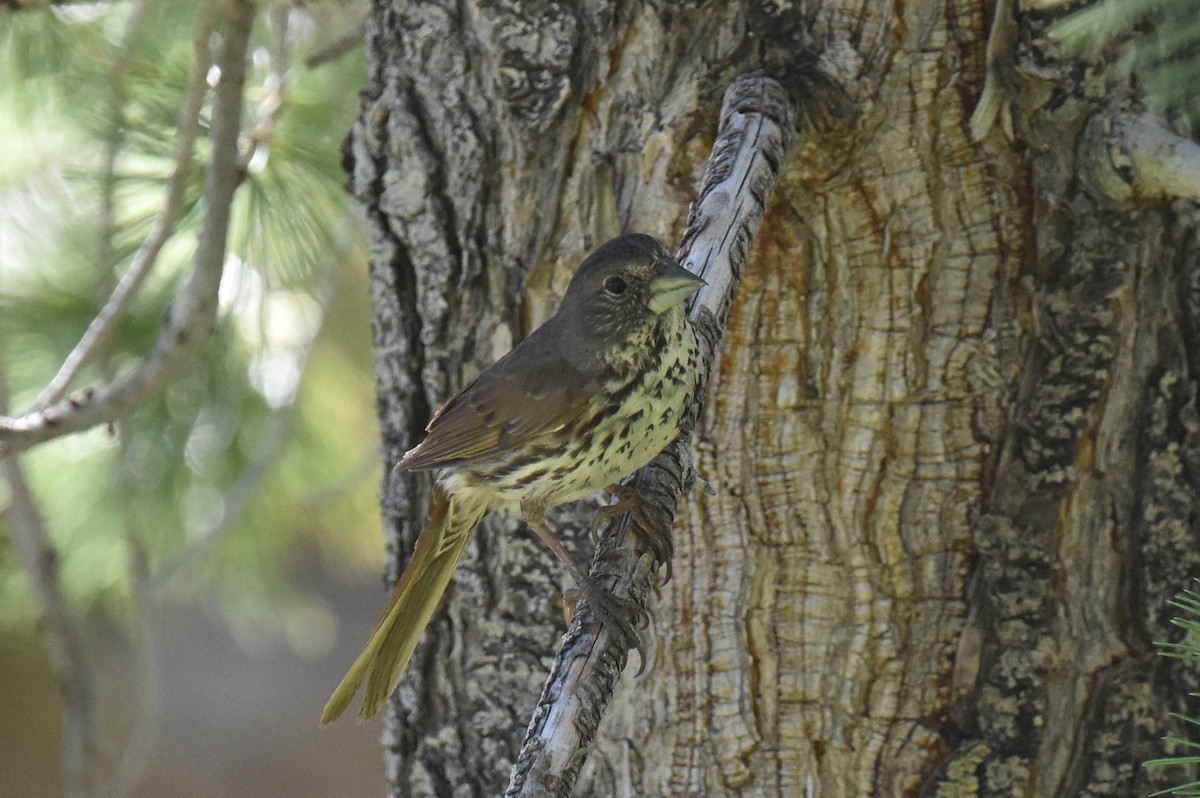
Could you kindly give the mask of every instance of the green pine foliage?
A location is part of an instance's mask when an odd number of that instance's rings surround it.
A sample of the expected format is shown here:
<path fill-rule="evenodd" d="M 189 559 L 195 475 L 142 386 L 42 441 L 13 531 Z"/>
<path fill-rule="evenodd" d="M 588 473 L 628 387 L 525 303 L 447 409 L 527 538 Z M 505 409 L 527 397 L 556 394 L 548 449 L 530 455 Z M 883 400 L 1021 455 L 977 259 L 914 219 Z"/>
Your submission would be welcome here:
<path fill-rule="evenodd" d="M 1186 589 L 1169 603 L 1184 612 L 1184 616 L 1172 618 L 1172 623 L 1185 631 L 1186 637 L 1181 642 L 1162 642 L 1156 643 L 1161 655 L 1189 662 L 1193 666 L 1200 662 L 1200 593 Z M 1165 743 L 1177 752 L 1173 755 L 1145 762 L 1147 768 L 1176 767 L 1187 767 L 1193 771 L 1200 762 L 1200 744 L 1197 740 L 1172 736 L 1163 739 Z M 1160 795 L 1200 796 L 1200 781 L 1191 781 L 1154 794 Z M 1193 727 L 1200 727 L 1200 719 L 1172 712 L 1173 717 Z M 1200 693 L 1190 693 L 1191 698 L 1200 697 Z M 1198 732 L 1194 737 L 1200 737 Z"/>
<path fill-rule="evenodd" d="M 328 0 L 295 6 L 260 4 L 245 98 L 245 181 L 237 193 L 217 332 L 178 381 L 113 429 L 99 429 L 38 446 L 23 458 L 59 553 L 64 587 L 80 611 L 124 612 L 138 583 L 153 600 L 214 597 L 234 626 L 269 624 L 302 649 L 327 633 L 328 613 L 298 582 L 297 571 L 317 561 L 344 571 L 378 570 L 380 555 L 366 256 L 360 226 L 344 186 L 340 144 L 356 112 L 365 70 L 361 48 L 314 68 L 304 66 L 305 55 L 358 20 L 366 6 Z M 9 412 L 26 412 L 78 340 L 158 219 L 174 163 L 177 117 L 189 79 L 197 2 L 158 0 L 0 14 L 0 257 L 0 366 L 7 377 Z M 188 276 L 203 215 L 202 196 L 209 108 L 206 100 L 184 209 L 173 235 L 108 349 L 73 384 L 80 391 L 133 367 L 153 345 L 170 302 Z M 29 592 L 5 534 L 0 533 L 0 630 L 33 623 Z M 144 579 L 136 578 L 138 556 L 146 562 Z"/>
<path fill-rule="evenodd" d="M 1182 133 L 1200 133 L 1200 92 L 1195 91 L 1200 82 L 1200 8 L 1195 0 L 1095 0 L 1050 27 L 1047 35 L 1060 46 L 1065 56 L 1083 59 L 1097 65 L 1110 82 L 1130 82 L 1149 106 L 1172 122 Z"/>

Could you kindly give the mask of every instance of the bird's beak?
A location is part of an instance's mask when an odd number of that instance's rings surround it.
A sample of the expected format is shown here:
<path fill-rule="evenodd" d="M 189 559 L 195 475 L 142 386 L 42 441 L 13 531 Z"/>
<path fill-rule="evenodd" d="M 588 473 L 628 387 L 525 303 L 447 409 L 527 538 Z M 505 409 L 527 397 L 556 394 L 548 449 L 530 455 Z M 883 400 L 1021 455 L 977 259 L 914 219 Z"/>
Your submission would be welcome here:
<path fill-rule="evenodd" d="M 670 262 L 662 269 L 662 273 L 650 280 L 648 306 L 656 314 L 661 314 L 689 297 L 706 284 L 704 280 L 674 262 Z"/>

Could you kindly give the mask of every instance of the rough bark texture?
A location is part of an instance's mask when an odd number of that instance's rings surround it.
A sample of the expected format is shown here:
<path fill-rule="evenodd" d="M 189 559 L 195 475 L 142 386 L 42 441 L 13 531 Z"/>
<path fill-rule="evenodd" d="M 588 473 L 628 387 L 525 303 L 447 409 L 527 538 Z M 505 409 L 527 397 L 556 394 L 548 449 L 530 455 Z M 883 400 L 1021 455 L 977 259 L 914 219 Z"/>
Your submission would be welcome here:
<path fill-rule="evenodd" d="M 1184 773 L 1142 770 L 1141 761 L 1163 754 L 1162 735 L 1182 730 L 1166 716 L 1198 682 L 1196 668 L 1157 657 L 1150 642 L 1178 638 L 1167 601 L 1200 573 L 1200 547 L 1196 536 L 1198 442 L 1193 352 L 1196 260 L 1196 207 L 1151 207 L 1137 200 L 1123 183 L 1117 128 L 1127 101 L 1087 86 L 1045 48 L 1039 35 L 1051 19 L 1028 15 L 1015 18 L 1015 57 L 1008 99 L 1029 177 L 1027 243 L 1008 311 L 1016 321 L 1016 348 L 1001 363 L 1011 377 L 1000 456 L 974 536 L 979 554 L 970 596 L 972 613 L 960 651 L 956 686 L 969 690 L 958 709 L 966 739 L 952 757 L 981 755 L 971 775 L 982 795 L 1138 796 L 1187 780 Z"/>
<path fill-rule="evenodd" d="M 1001 3 L 1001 36 L 986 57 L 993 10 L 971 2 L 415 3 L 379 2 L 368 26 L 372 78 L 347 148 L 352 187 L 366 207 L 372 239 L 379 403 L 389 467 L 415 439 L 433 407 L 547 316 L 582 254 L 620 230 L 637 228 L 677 242 L 710 146 L 722 91 L 735 74 L 764 67 L 798 90 L 815 63 L 846 91 L 849 125 L 809 124 L 783 173 L 732 310 L 707 412 L 696 433 L 695 466 L 716 492 L 689 495 L 676 531 L 675 575 L 652 604 L 651 658 L 641 678 L 623 677 L 578 795 L 1066 796 L 1143 794 L 1179 776 L 1141 770 L 1196 675 L 1154 656 L 1150 641 L 1169 637 L 1167 598 L 1198 572 L 1195 524 L 1200 454 L 1195 375 L 1200 314 L 1200 238 L 1192 205 L 1147 206 L 1128 190 L 1108 115 L 1118 104 L 1040 51 L 1037 34 L 1050 15 L 1013 17 Z M 471 546 L 445 614 L 434 622 L 390 713 L 387 758 L 394 795 L 501 794 L 561 628 L 559 570 L 525 530 L 493 520 Z M 411 548 L 425 500 L 412 478 L 388 476 L 382 494 L 397 553 Z M 990 61 L 994 93 L 1015 138 L 995 124 L 979 144 L 969 134 Z M 586 516 L 562 511 L 551 520 L 562 531 Z"/>

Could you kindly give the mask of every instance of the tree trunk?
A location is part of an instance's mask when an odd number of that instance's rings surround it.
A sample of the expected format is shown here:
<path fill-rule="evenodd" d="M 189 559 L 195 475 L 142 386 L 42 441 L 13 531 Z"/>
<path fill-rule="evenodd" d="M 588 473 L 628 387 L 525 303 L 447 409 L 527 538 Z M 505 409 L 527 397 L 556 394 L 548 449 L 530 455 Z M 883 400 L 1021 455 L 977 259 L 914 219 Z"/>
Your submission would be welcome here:
<path fill-rule="evenodd" d="M 964 794 L 1016 796 L 1137 795 L 1183 779 L 1142 769 L 1197 674 L 1156 656 L 1149 642 L 1170 637 L 1168 598 L 1200 571 L 1194 527 L 1200 448 L 1195 379 L 1200 243 L 1192 204 L 1150 205 L 1106 155 L 1120 147 L 1118 120 L 1136 112 L 1049 70 L 1036 36 L 1046 21 L 964 3 L 406 3 L 377 3 L 368 26 L 371 72 L 362 113 L 346 145 L 353 190 L 364 204 L 371 234 L 379 406 L 385 443 L 383 501 L 394 561 L 402 564 L 419 528 L 427 485 L 389 469 L 418 438 L 433 408 L 547 317 L 582 255 L 619 231 L 644 230 L 677 244 L 712 139 L 723 89 L 738 73 L 765 68 L 798 94 L 819 72 L 843 89 L 846 102 L 815 106 L 786 164 L 731 313 L 695 446 L 696 469 L 715 492 L 689 495 L 675 533 L 674 576 L 651 605 L 650 660 L 642 677 L 626 672 L 576 794 L 603 796 L 777 795 L 886 796 Z M 492 519 L 477 536 L 390 709 L 385 740 L 393 795 L 494 795 L 502 792 L 560 632 L 563 574 L 531 535 L 514 523 Z M 562 511 L 551 522 L 586 543 L 586 514 Z"/>

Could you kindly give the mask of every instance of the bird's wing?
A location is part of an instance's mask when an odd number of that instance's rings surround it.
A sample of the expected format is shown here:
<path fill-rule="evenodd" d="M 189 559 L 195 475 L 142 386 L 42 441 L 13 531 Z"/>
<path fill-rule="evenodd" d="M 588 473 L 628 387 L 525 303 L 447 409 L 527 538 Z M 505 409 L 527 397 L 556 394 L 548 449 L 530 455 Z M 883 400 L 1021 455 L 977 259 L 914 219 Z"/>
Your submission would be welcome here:
<path fill-rule="evenodd" d="M 443 406 L 429 423 L 425 439 L 406 454 L 397 467 L 406 471 L 436 468 L 460 462 L 489 457 L 514 450 L 531 437 L 561 429 L 579 416 L 596 393 L 596 382 L 588 378 L 568 361 L 545 335 L 529 339 L 495 364 L 484 371 Z"/>

